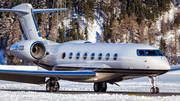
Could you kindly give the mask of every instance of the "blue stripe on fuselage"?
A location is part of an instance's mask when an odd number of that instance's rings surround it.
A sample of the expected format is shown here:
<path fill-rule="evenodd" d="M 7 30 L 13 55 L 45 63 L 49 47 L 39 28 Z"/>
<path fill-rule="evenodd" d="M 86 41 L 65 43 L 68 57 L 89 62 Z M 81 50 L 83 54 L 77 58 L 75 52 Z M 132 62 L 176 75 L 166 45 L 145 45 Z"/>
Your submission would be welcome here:
<path fill-rule="evenodd" d="M 20 74 L 35 74 L 39 75 L 37 74 L 42 75 L 92 75 L 92 76 L 97 74 L 94 72 L 88 72 L 74 71 L 66 71 L 68 72 L 64 71 L 30 71 L 16 70 L 1 70 L 0 68 L 0 73 L 10 73 L 14 74 L 12 73 L 17 74 L 17 73 Z"/>
<path fill-rule="evenodd" d="M 180 68 L 174 68 L 170 69 L 170 71 L 179 70 L 180 70 Z"/>

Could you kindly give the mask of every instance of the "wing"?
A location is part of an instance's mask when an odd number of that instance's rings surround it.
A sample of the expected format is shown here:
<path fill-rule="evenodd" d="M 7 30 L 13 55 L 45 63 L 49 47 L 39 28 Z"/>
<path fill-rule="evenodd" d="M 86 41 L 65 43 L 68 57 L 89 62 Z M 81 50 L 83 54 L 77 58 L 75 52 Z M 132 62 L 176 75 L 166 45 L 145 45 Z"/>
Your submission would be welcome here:
<path fill-rule="evenodd" d="M 87 79 L 95 76 L 96 74 L 95 72 L 91 72 L 85 71 L 86 72 L 80 71 L 35 71 L 19 70 L 8 70 L 0 69 L 0 79 L 3 80 L 19 82 L 29 83 L 36 84 L 41 84 L 45 83 L 45 78 L 48 77 L 58 77 L 62 79 L 64 78 L 66 79 L 70 78 L 71 79 L 75 78 L 74 79 L 78 78 Z"/>
<path fill-rule="evenodd" d="M 173 71 L 180 70 L 180 65 L 171 65 L 171 67 L 170 71 Z"/>

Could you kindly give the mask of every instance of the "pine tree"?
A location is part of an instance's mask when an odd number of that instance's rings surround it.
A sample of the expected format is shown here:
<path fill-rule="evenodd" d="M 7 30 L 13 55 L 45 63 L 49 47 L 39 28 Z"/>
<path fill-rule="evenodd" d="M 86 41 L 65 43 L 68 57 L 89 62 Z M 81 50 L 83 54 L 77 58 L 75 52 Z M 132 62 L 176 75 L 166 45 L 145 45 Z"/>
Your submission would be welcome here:
<path fill-rule="evenodd" d="M 164 18 L 163 18 L 161 26 L 161 32 L 163 36 L 166 36 L 167 30 L 166 24 L 165 23 Z"/>
<path fill-rule="evenodd" d="M 174 45 L 173 52 L 174 56 L 173 54 L 174 61 L 174 65 L 175 65 L 179 64 L 177 62 L 177 53 L 178 39 L 178 27 L 176 23 L 174 26 L 174 33 L 173 31 L 174 37 Z"/>
<path fill-rule="evenodd" d="M 130 34 L 130 42 L 133 43 L 137 43 L 136 40 L 136 36 L 138 25 L 136 21 L 136 18 L 133 12 L 132 15 L 131 14 L 129 21 L 130 19 L 130 25 L 129 26 L 130 30 L 129 28 Z"/>
<path fill-rule="evenodd" d="M 139 43 L 144 44 L 145 44 L 145 40 L 147 40 L 144 35 L 145 30 L 145 26 L 146 26 L 144 21 L 142 21 L 139 28 Z"/>
<path fill-rule="evenodd" d="M 126 12 L 126 6 L 124 4 L 121 11 L 121 13 L 123 17 L 124 18 L 125 18 Z"/>
<path fill-rule="evenodd" d="M 115 19 L 112 25 L 112 29 L 111 27 L 112 31 L 112 36 L 111 36 L 115 43 L 116 41 L 117 43 L 118 36 L 120 35 L 119 31 L 120 33 L 119 28 L 119 23 L 117 19 Z"/>
<path fill-rule="evenodd" d="M 86 25 L 85 29 L 85 33 L 84 33 L 87 41 L 88 39 L 88 30 Z"/>
<path fill-rule="evenodd" d="M 59 35 L 57 40 L 56 41 L 56 42 L 61 43 L 65 42 L 64 41 L 64 31 L 59 27 L 58 31 Z"/>
<path fill-rule="evenodd" d="M 45 38 L 46 36 L 46 25 L 47 27 L 46 23 L 48 18 L 48 14 L 46 13 L 42 13 L 41 20 L 41 22 L 39 26 L 39 33 L 40 33 L 42 38 Z"/>
<path fill-rule="evenodd" d="M 164 55 L 166 56 L 167 48 L 165 40 L 164 41 L 163 37 L 161 37 L 160 44 L 159 48 Z"/>
<path fill-rule="evenodd" d="M 58 28 L 57 28 L 59 20 L 58 22 L 58 13 L 56 13 L 55 17 L 53 19 L 51 27 L 49 36 L 49 40 L 56 42 L 55 41 L 57 40 L 58 32 Z"/>

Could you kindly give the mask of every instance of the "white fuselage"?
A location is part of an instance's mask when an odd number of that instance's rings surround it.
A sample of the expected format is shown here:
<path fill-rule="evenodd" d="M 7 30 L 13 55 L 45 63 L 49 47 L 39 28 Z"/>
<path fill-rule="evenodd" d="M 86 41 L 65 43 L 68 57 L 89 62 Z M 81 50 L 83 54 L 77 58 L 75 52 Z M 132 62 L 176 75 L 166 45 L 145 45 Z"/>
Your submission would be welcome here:
<path fill-rule="evenodd" d="M 140 44 L 116 44 L 94 43 L 87 43 L 84 41 L 77 41 L 72 42 L 67 42 L 67 43 L 51 45 L 52 44 L 46 45 L 46 49 L 50 53 L 42 59 L 40 60 L 42 65 L 43 64 L 47 64 L 49 68 L 46 67 L 46 69 L 51 70 L 56 70 L 60 71 L 69 70 L 93 70 L 100 74 L 98 75 L 101 77 L 103 76 L 103 80 L 102 77 L 101 80 L 106 81 L 106 80 L 110 82 L 109 78 L 112 79 L 117 76 L 117 78 L 122 78 L 120 79 L 112 80 L 112 82 L 117 81 L 115 80 L 120 81 L 126 79 L 144 76 L 154 76 L 162 74 L 167 72 L 170 68 L 169 64 L 165 56 L 154 55 L 150 56 L 143 56 L 145 55 L 140 56 L 138 55 L 137 50 L 160 50 L 156 48 L 148 45 Z M 93 82 L 94 82 L 95 78 L 86 81 Z"/>

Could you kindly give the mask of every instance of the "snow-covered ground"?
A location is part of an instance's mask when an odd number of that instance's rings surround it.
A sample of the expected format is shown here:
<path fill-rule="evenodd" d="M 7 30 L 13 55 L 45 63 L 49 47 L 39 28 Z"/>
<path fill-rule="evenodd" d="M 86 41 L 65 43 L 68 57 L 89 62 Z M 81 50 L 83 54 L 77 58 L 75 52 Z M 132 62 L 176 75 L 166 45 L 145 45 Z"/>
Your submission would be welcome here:
<path fill-rule="evenodd" d="M 155 96 L 151 97 L 145 96 L 137 96 L 133 95 L 133 96 L 128 95 L 110 94 L 101 93 L 93 94 L 91 93 L 87 94 L 62 94 L 50 93 L 42 92 L 41 91 L 45 91 L 45 85 L 43 86 L 36 85 L 32 84 L 18 83 L 2 81 L 0 81 L 0 100 L 5 101 L 14 100 L 12 101 L 27 100 L 34 100 L 32 101 L 47 100 L 59 100 L 63 101 L 66 100 L 75 100 L 79 101 L 90 100 L 117 100 L 131 101 L 148 100 L 155 101 L 153 100 L 164 101 L 179 101 L 180 97 L 180 96 L 163 96 L 165 97 Z M 142 77 L 144 78 L 133 79 L 135 80 L 129 80 L 117 83 L 121 86 L 120 87 L 113 85 L 108 84 L 108 88 L 107 91 L 120 91 L 125 92 L 123 91 L 136 92 L 148 92 L 151 87 L 151 86 L 147 77 Z M 180 92 L 180 70 L 176 72 L 168 73 L 164 75 L 157 77 L 156 76 L 157 83 L 158 88 L 159 86 L 160 92 Z M 60 86 L 60 91 L 93 91 L 93 84 L 91 83 L 82 83 L 65 81 L 61 80 L 60 82 L 59 80 Z M 40 92 L 36 92 L 39 91 L 40 91 Z"/>

